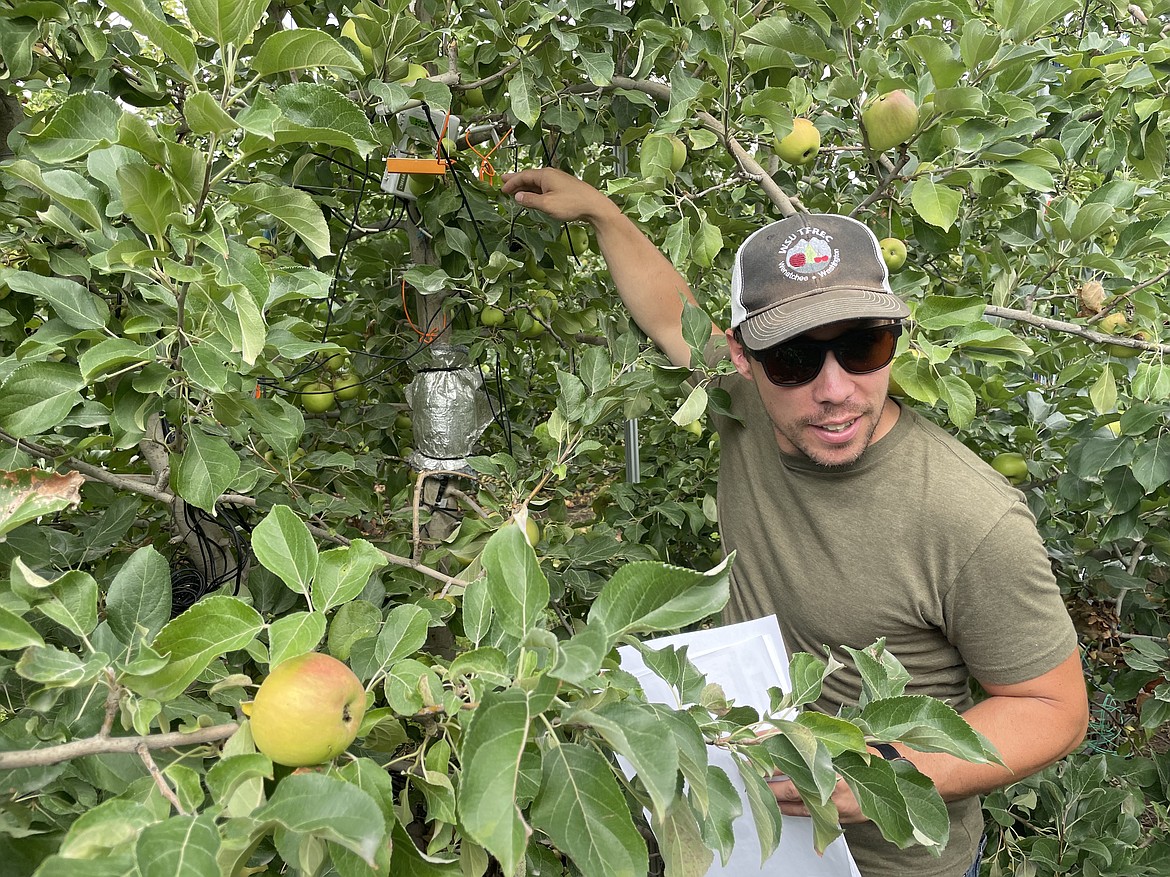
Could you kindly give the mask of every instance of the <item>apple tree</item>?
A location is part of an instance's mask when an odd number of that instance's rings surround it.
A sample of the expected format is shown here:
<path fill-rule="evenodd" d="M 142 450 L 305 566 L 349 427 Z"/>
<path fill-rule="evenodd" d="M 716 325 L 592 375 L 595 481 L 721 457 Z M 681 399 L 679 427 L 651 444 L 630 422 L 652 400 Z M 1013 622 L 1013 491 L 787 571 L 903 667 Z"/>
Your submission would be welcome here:
<path fill-rule="evenodd" d="M 761 776 L 782 768 L 813 802 L 819 845 L 838 833 L 825 790 L 838 774 L 876 789 L 868 810 L 895 844 L 946 842 L 938 796 L 864 755 L 866 740 L 924 741 L 974 760 L 996 757 L 953 712 L 903 700 L 897 660 L 877 645 L 856 657 L 866 676 L 866 706 L 834 718 L 807 711 L 832 661 L 796 655 L 793 691 L 764 716 L 732 704 L 677 651 L 647 659 L 679 693 L 680 709 L 645 703 L 614 651 L 652 634 L 708 623 L 726 601 L 728 563 L 719 547 L 714 500 L 718 440 L 704 415 L 726 403 L 705 375 L 669 367 L 621 310 L 585 227 L 558 227 L 500 197 L 500 173 L 539 164 L 570 170 L 610 194 L 685 272 L 706 313 L 723 322 L 734 246 L 763 223 L 799 210 L 851 213 L 889 241 L 912 317 L 893 369 L 894 391 L 1009 472 L 1035 512 L 1082 638 L 1096 708 L 1088 746 L 1063 764 L 989 797 L 987 873 L 1165 874 L 1170 700 L 1167 598 L 1170 371 L 1164 363 L 1170 240 L 1164 108 L 1170 52 L 1166 3 L 1074 4 L 1071 0 L 753 3 L 712 0 L 466 4 L 436 2 L 196 0 L 186 4 L 6 0 L 0 8 L 0 461 L 2 470 L 0 771 L 5 867 L 15 874 L 331 874 L 698 873 L 727 849 L 738 803 L 726 774 L 707 765 L 705 743 L 734 750 L 764 848 L 781 830 Z M 315 650 L 347 662 L 367 692 L 356 742 L 328 766 L 293 771 L 257 750 L 243 706 L 272 666 Z M 409 388 L 453 359 L 474 375 L 488 426 L 467 457 L 446 467 L 432 455 L 437 416 Z M 385 163 L 406 145 L 442 170 L 383 188 Z M 694 308 L 683 317 L 687 338 L 701 348 L 709 318 Z"/>

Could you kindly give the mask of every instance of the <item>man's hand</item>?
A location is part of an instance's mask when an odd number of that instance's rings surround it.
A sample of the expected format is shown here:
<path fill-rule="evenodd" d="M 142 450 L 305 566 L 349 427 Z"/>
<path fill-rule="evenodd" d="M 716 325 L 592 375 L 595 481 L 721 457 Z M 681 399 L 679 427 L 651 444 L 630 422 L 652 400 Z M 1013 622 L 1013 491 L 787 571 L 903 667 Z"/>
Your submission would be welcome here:
<path fill-rule="evenodd" d="M 604 195 L 588 183 L 554 168 L 539 168 L 504 174 L 502 189 L 503 194 L 513 196 L 518 204 L 524 207 L 537 209 L 560 221 L 584 220 L 594 222 L 608 211 L 616 211 L 615 205 Z"/>
<path fill-rule="evenodd" d="M 783 815 L 808 817 L 810 814 L 794 784 L 790 780 L 777 777 L 768 781 L 768 785 L 776 799 Z M 848 824 L 870 821 L 862 813 L 852 790 L 844 780 L 839 778 L 830 799 L 838 811 L 839 823 Z"/>

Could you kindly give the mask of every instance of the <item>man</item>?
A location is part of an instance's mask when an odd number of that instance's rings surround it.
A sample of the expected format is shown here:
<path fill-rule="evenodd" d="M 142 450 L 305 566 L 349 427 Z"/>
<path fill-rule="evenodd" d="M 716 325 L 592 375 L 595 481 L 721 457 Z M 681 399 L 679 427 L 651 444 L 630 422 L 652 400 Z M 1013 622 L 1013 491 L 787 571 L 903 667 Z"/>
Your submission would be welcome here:
<path fill-rule="evenodd" d="M 1038 771 L 1077 748 L 1087 728 L 1087 701 L 1076 638 L 1024 497 L 957 440 L 888 396 L 889 367 L 908 307 L 892 293 L 875 236 L 859 222 L 839 215 L 797 215 L 766 226 L 751 236 L 738 251 L 732 277 L 732 328 L 724 334 L 713 324 L 713 340 L 725 340 L 736 374 L 722 381 L 742 422 L 716 417 L 721 439 L 718 507 L 724 546 L 737 552 L 726 622 L 777 614 L 789 650 L 821 653 L 822 646 L 864 648 L 882 636 L 912 677 L 906 693 L 931 695 L 951 704 L 994 744 L 1007 767 L 971 764 L 949 756 L 905 750 L 884 755 L 907 757 L 934 782 L 951 812 L 951 840 L 940 858 L 917 846 L 901 852 L 864 818 L 848 786 L 839 781 L 834 797 L 853 854 L 864 877 L 957 877 L 977 875 L 983 824 L 978 795 Z M 561 221 L 590 221 L 620 296 L 637 323 L 677 366 L 690 366 L 691 352 L 681 332 L 682 301 L 695 301 L 685 280 L 613 202 L 589 185 L 552 168 L 507 175 L 503 192 Z M 830 676 L 817 707 L 829 712 L 857 700 L 861 679 L 844 653 L 846 668 Z M 807 815 L 791 782 L 771 784 L 783 814 Z M 967 689 L 972 677 L 988 695 L 974 705 Z"/>

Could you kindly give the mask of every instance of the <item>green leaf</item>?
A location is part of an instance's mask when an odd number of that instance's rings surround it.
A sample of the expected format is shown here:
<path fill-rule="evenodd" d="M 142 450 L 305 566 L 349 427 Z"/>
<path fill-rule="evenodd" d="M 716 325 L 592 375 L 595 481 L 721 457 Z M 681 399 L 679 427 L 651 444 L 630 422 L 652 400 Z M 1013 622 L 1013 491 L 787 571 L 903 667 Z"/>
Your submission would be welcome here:
<path fill-rule="evenodd" d="M 165 558 L 151 546 L 145 546 L 135 551 L 116 574 L 106 594 L 106 618 L 114 635 L 124 644 L 130 644 L 138 638 L 150 641 L 170 618 L 172 602 L 172 589 L 169 565 Z"/>
<path fill-rule="evenodd" d="M 488 541 L 481 556 L 481 562 L 487 573 L 487 590 L 495 616 L 504 631 L 520 640 L 542 619 L 550 599 L 549 584 L 540 568 L 535 552 L 518 524 L 513 522 L 496 531 Z"/>
<path fill-rule="evenodd" d="M 328 550 L 320 554 L 311 590 L 314 606 L 320 611 L 325 612 L 334 607 L 349 602 L 361 593 L 374 571 L 387 565 L 387 561 L 381 552 L 365 540 L 355 539 L 347 546 Z"/>
<path fill-rule="evenodd" d="M 240 469 L 240 458 L 224 439 L 206 434 L 196 424 L 187 430 L 187 445 L 173 472 L 172 478 L 177 494 L 191 504 L 213 515 L 216 513 L 216 502 L 234 481 Z"/>
<path fill-rule="evenodd" d="M 255 529 L 252 536 L 252 546 L 257 559 L 265 568 L 274 573 L 294 592 L 310 595 L 310 583 L 315 575 L 319 559 L 317 547 L 311 534 L 304 522 L 287 506 L 279 505 L 274 507 Z"/>
<path fill-rule="evenodd" d="M 519 122 L 530 128 L 535 128 L 540 116 L 540 99 L 539 94 L 530 76 L 522 69 L 508 80 L 508 92 L 511 112 Z"/>
<path fill-rule="evenodd" d="M 269 76 L 276 73 L 319 67 L 332 67 L 359 73 L 364 70 L 362 61 L 352 55 L 335 39 L 324 31 L 298 29 L 289 31 L 279 31 L 266 39 L 252 61 L 253 72 L 261 76 Z"/>
<path fill-rule="evenodd" d="M 953 708 L 938 699 L 919 695 L 905 695 L 874 701 L 863 709 L 857 723 L 876 739 L 888 742 L 901 742 L 919 751 L 945 753 L 977 763 L 998 763 L 998 758 L 984 738 L 968 725 Z"/>
<path fill-rule="evenodd" d="M 680 877 L 705 877 L 714 859 L 712 851 L 704 844 L 699 822 L 690 804 L 685 798 L 678 797 L 665 814 L 653 814 L 651 824 L 664 864 L 665 873 Z"/>
<path fill-rule="evenodd" d="M 657 712 L 632 702 L 618 702 L 593 710 L 575 710 L 564 718 L 569 724 L 593 727 L 613 750 L 627 759 L 650 795 L 654 813 L 664 819 L 672 804 L 678 797 L 678 780 L 679 766 L 678 747 L 671 738 L 664 739 Z"/>
<path fill-rule="evenodd" d="M 775 850 L 779 843 L 782 825 L 782 817 L 774 795 L 768 785 L 750 761 L 742 757 L 736 757 L 735 762 L 748 799 L 750 809 L 753 816 L 761 853 L 761 866 L 765 863 Z"/>
<path fill-rule="evenodd" d="M 389 612 L 375 646 L 375 658 L 379 665 L 388 666 L 419 651 L 426 640 L 430 617 L 429 613 L 420 607 L 412 604 L 404 604 L 395 607 Z"/>
<path fill-rule="evenodd" d="M 138 871 L 141 877 L 199 877 L 219 873 L 216 856 L 220 846 L 220 837 L 213 814 L 207 812 L 194 816 L 174 816 L 162 822 L 145 827 L 138 838 L 135 848 Z"/>
<path fill-rule="evenodd" d="M 1160 430 L 1157 435 L 1141 443 L 1136 452 L 1131 472 L 1148 494 L 1153 494 L 1163 485 L 1170 481 L 1170 437 Z"/>
<path fill-rule="evenodd" d="M 318 259 L 332 253 L 328 226 L 320 207 L 307 193 L 288 187 L 257 183 L 233 190 L 230 197 L 233 202 L 248 205 L 269 213 L 292 230 Z"/>
<path fill-rule="evenodd" d="M 590 609 L 588 617 L 590 625 L 599 625 L 614 638 L 628 632 L 652 632 L 678 629 L 701 620 L 723 608 L 729 596 L 729 564 L 725 561 L 706 574 L 655 562 L 644 561 L 624 565 L 603 588 Z"/>
<path fill-rule="evenodd" d="M 78 283 L 64 278 L 42 276 L 24 271 L 6 270 L 0 272 L 0 282 L 6 283 L 13 291 L 42 297 L 50 304 L 58 317 L 70 327 L 81 330 L 104 328 L 109 318 L 109 309 L 104 300 L 90 292 Z"/>
<path fill-rule="evenodd" d="M 201 34 L 213 38 L 219 46 L 225 48 L 230 45 L 240 48 L 247 44 L 267 8 L 267 0 L 189 0 L 185 7 L 192 25 Z"/>
<path fill-rule="evenodd" d="M 982 298 L 968 297 L 927 296 L 915 311 L 915 320 L 921 327 L 932 331 L 968 325 L 982 319 L 986 309 L 986 303 Z"/>
<path fill-rule="evenodd" d="M 123 680 L 127 686 L 138 693 L 165 701 L 177 697 L 217 657 L 244 648 L 252 643 L 263 626 L 263 620 L 257 611 L 235 597 L 212 596 L 204 598 L 164 626 L 151 644 L 153 650 L 168 659 L 167 665 L 156 672 L 140 676 L 127 675 Z"/>
<path fill-rule="evenodd" d="M 553 667 L 548 670 L 549 675 L 576 685 L 584 685 L 599 672 L 610 647 L 607 632 L 586 626 L 575 632 L 568 640 L 558 641 L 557 655 Z"/>
<path fill-rule="evenodd" d="M 144 35 L 151 45 L 160 50 L 165 59 L 175 62 L 187 76 L 188 81 L 193 80 L 198 60 L 194 45 L 189 37 L 176 28 L 168 24 L 141 0 L 111 0 L 106 5 L 130 22 L 134 33 Z"/>
<path fill-rule="evenodd" d="M 628 806 L 605 758 L 593 750 L 577 744 L 561 743 L 552 745 L 542 753 L 542 784 L 531 810 L 531 820 L 534 827 L 548 835 L 558 850 L 563 851 L 582 874 L 604 874 L 608 877 L 645 877 L 649 868 L 648 854 L 645 842 L 634 826 Z"/>
<path fill-rule="evenodd" d="M 700 221 L 698 229 L 691 241 L 691 255 L 695 262 L 702 267 L 710 268 L 714 263 L 715 258 L 723 248 L 724 244 L 722 234 L 719 228 L 705 217 Z"/>
<path fill-rule="evenodd" d="M 77 655 L 52 646 L 32 645 L 23 652 L 15 668 L 18 675 L 49 688 L 72 688 L 91 683 L 107 666 L 110 658 L 102 653 L 94 653 L 85 663 Z"/>
<path fill-rule="evenodd" d="M 40 168 L 31 162 L 24 160 L 17 160 L 0 167 L 0 173 L 8 174 L 40 190 L 95 229 L 102 229 L 105 225 L 102 211 L 107 200 L 101 191 L 82 176 L 70 170 L 61 169 L 49 170 L 42 175 Z"/>
<path fill-rule="evenodd" d="M 44 641 L 38 632 L 26 621 L 20 616 L 5 608 L 0 605 L 0 650 L 11 650 L 22 649 L 28 646 L 45 646 Z"/>
<path fill-rule="evenodd" d="M 270 666 L 274 667 L 288 659 L 313 651 L 325 635 L 326 620 L 322 610 L 311 612 L 293 612 L 274 621 L 269 625 L 269 656 Z"/>
<path fill-rule="evenodd" d="M 60 163 L 76 159 L 96 149 L 110 145 L 118 140 L 118 121 L 123 112 L 112 98 L 97 91 L 88 90 L 70 96 L 59 106 L 47 125 L 36 134 L 26 135 L 29 150 L 40 160 L 49 163 Z"/>
<path fill-rule="evenodd" d="M 117 798 L 104 801 L 86 810 L 73 822 L 61 844 L 59 852 L 62 856 L 75 860 L 104 857 L 122 847 L 132 847 L 141 831 L 159 820 L 147 806 L 135 801 Z"/>
<path fill-rule="evenodd" d="M 464 738 L 460 753 L 462 772 L 458 802 L 460 823 L 469 836 L 499 860 L 504 874 L 515 874 L 524 856 L 529 830 L 519 809 L 515 804 L 519 782 L 520 759 L 526 745 L 531 719 L 527 693 L 519 689 L 510 688 L 486 693 L 475 711 Z"/>
<path fill-rule="evenodd" d="M 704 819 L 699 823 L 705 843 L 709 848 L 718 853 L 723 864 L 727 864 L 735 843 L 734 822 L 743 814 L 742 798 L 728 776 L 721 768 L 712 765 L 708 767 L 707 789 L 709 795 Z"/>
<path fill-rule="evenodd" d="M 615 71 L 615 64 L 613 53 L 608 51 L 598 52 L 579 51 L 578 55 L 583 68 L 590 81 L 599 86 L 609 85 L 613 78 Z"/>
<path fill-rule="evenodd" d="M 0 536 L 40 517 L 58 512 L 78 505 L 81 501 L 80 488 L 85 481 L 79 473 L 73 472 L 63 475 L 38 469 L 22 469 L 8 472 L 0 472 Z"/>
<path fill-rule="evenodd" d="M 83 378 L 86 382 L 91 384 L 111 372 L 127 370 L 137 365 L 142 365 L 153 361 L 153 356 L 149 350 L 134 342 L 124 338 L 111 338 L 100 342 L 87 350 L 80 356 L 79 363 Z"/>
<path fill-rule="evenodd" d="M 10 583 L 13 593 L 30 604 L 34 604 L 40 612 L 80 637 L 91 633 L 97 623 L 97 586 L 92 576 L 80 570 L 70 570 L 53 579 L 46 578 L 34 572 L 19 555 L 14 560 L 10 569 Z"/>
<path fill-rule="evenodd" d="M 181 220 L 181 206 L 172 183 L 166 174 L 150 165 L 144 164 L 126 164 L 118 169 L 117 178 L 120 185 L 123 209 L 137 227 L 147 234 L 162 238 L 176 217 Z"/>
<path fill-rule="evenodd" d="M 199 90 L 188 96 L 183 108 L 186 121 L 194 133 L 202 135 L 210 134 L 223 135 L 231 133 L 239 127 L 238 123 L 224 110 L 213 96 L 207 91 Z"/>
<path fill-rule="evenodd" d="M 686 399 L 670 419 L 679 426 L 688 424 L 698 419 L 705 412 L 707 407 L 708 395 L 704 387 L 700 384 L 696 384 Z"/>
<path fill-rule="evenodd" d="M 991 9 L 993 18 L 1004 32 L 1004 39 L 1023 44 L 1049 24 L 1078 8 L 1077 0 L 994 0 Z"/>
<path fill-rule="evenodd" d="M 911 191 L 911 202 L 916 213 L 925 221 L 944 230 L 949 229 L 956 221 L 962 198 L 961 193 L 923 178 L 914 182 Z"/>
<path fill-rule="evenodd" d="M 890 763 L 876 756 L 864 756 L 854 753 L 846 753 L 835 762 L 835 766 L 852 790 L 863 814 L 876 824 L 886 840 L 903 850 L 916 842 L 915 829 L 910 819 L 907 806 Z M 949 823 L 945 823 L 944 831 L 949 832 Z"/>
<path fill-rule="evenodd" d="M 385 841 L 386 821 L 377 803 L 367 792 L 344 780 L 318 773 L 293 774 L 281 780 L 268 803 L 252 815 L 258 822 L 281 827 L 288 831 L 315 836 L 338 844 L 352 851 L 372 866 L 378 849 Z"/>
<path fill-rule="evenodd" d="M 974 392 L 970 385 L 960 377 L 953 375 L 945 375 L 938 382 L 939 395 L 947 403 L 948 417 L 955 426 L 961 429 L 966 428 L 973 420 L 976 412 L 977 400 Z"/>
<path fill-rule="evenodd" d="M 1089 397 L 1095 411 L 1100 414 L 1107 414 L 1117 410 L 1118 396 L 1117 386 L 1111 369 L 1106 363 L 1098 379 L 1089 389 Z"/>

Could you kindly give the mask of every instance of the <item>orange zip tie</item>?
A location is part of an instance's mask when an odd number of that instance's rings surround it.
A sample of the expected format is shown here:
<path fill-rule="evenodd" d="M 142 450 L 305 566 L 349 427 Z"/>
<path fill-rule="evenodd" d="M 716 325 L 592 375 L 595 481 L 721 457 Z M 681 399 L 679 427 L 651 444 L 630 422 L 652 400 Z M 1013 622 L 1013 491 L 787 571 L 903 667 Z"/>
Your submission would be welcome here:
<path fill-rule="evenodd" d="M 495 178 L 499 175 L 490 161 L 490 155 L 499 148 L 515 128 L 511 128 L 487 153 L 480 153 L 470 141 L 470 129 L 465 134 L 465 141 L 470 149 L 480 159 L 479 178 L 491 186 L 495 186 Z"/>
<path fill-rule="evenodd" d="M 445 313 L 443 319 L 443 326 L 437 329 L 426 331 L 420 330 L 414 322 L 410 314 L 406 299 L 406 280 L 403 278 L 401 286 L 401 295 L 404 311 L 408 324 L 416 333 L 423 342 L 429 344 L 436 340 L 439 336 L 447 327 L 447 319 Z"/>
<path fill-rule="evenodd" d="M 454 165 L 454 157 L 449 155 L 443 155 L 443 140 L 448 130 L 451 116 L 450 110 L 448 110 L 438 137 L 436 145 L 436 159 L 443 161 L 450 165 Z"/>

